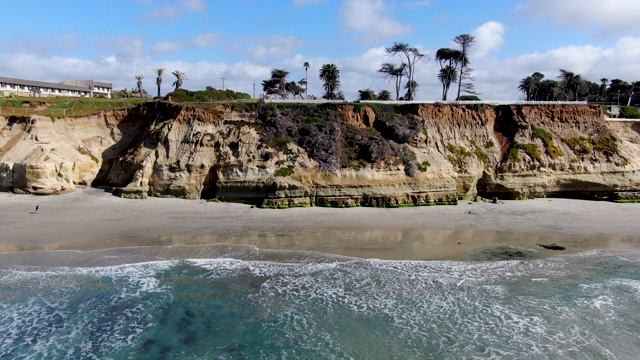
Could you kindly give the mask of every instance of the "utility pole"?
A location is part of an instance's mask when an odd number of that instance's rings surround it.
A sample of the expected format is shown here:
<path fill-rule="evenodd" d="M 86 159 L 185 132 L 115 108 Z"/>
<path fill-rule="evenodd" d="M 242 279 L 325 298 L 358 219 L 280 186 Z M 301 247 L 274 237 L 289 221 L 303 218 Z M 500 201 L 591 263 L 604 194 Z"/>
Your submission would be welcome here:
<path fill-rule="evenodd" d="M 224 92 L 225 88 L 225 82 L 226 78 L 225 77 L 221 77 L 222 81 L 222 89 Z"/>
<path fill-rule="evenodd" d="M 255 94 L 256 84 L 254 80 L 253 85 L 253 99 L 255 99 Z"/>

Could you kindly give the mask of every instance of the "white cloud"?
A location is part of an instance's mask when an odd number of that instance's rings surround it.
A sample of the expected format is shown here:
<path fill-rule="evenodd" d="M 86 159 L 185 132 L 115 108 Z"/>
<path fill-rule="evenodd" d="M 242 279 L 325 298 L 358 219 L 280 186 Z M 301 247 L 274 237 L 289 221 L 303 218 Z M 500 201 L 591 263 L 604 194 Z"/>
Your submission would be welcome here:
<path fill-rule="evenodd" d="M 184 87 L 193 90 L 203 89 L 207 86 L 222 88 L 222 77 L 226 77 L 225 88 L 252 94 L 255 81 L 257 94 L 261 93 L 261 81 L 268 78 L 272 68 L 283 68 L 291 72 L 290 80 L 297 81 L 305 76 L 303 64 L 307 60 L 311 65 L 309 72 L 309 94 L 319 96 L 324 92 L 318 77 L 318 70 L 324 63 L 335 63 L 341 71 L 342 90 L 348 99 L 355 99 L 359 89 L 371 88 L 378 92 L 385 89 L 394 93 L 393 84 L 386 81 L 377 70 L 383 62 L 392 61 L 384 52 L 384 47 L 372 47 L 354 56 L 345 58 L 312 57 L 292 51 L 303 41 L 293 37 L 276 37 L 255 40 L 266 47 L 255 50 L 256 59 L 231 63 L 216 62 L 158 61 L 149 56 L 141 40 L 134 38 L 121 38 L 105 43 L 105 51 L 109 55 L 88 59 L 73 57 L 53 57 L 43 54 L 22 52 L 0 55 L 0 66 L 3 70 L 3 76 L 57 82 L 67 79 L 93 79 L 113 83 L 116 89 L 135 87 L 135 74 L 145 74 L 143 88 L 155 95 L 154 75 L 152 69 L 160 67 L 167 69 L 168 73 L 176 70 L 184 71 L 188 77 Z M 516 88 L 519 80 L 537 71 L 542 72 L 547 78 L 556 79 L 561 68 L 580 74 L 586 79 L 596 82 L 601 78 L 619 78 L 629 81 L 640 81 L 640 37 L 628 37 L 618 40 L 613 46 L 564 46 L 541 53 L 523 54 L 504 59 L 488 56 L 482 57 L 472 54 L 470 58 L 474 71 L 476 89 L 481 93 L 480 98 L 487 100 L 517 100 L 521 95 Z M 422 60 L 417 64 L 415 78 L 419 85 L 417 100 L 439 100 L 441 88 L 437 78 L 438 64 L 434 61 Z M 169 73 L 163 85 L 163 93 L 169 92 L 173 77 Z M 174 43 L 158 44 L 153 47 L 170 49 Z M 449 95 L 450 99 L 456 89 L 454 85 Z M 422 50 L 428 55 L 434 56 L 432 51 Z M 259 54 L 272 59 L 266 59 Z"/>
<path fill-rule="evenodd" d="M 274 35 L 260 38 L 253 38 L 246 40 L 250 47 L 247 52 L 252 59 L 258 63 L 273 62 L 274 59 L 279 60 L 291 56 L 296 49 L 304 45 L 306 42 L 294 36 L 283 37 L 281 36 Z"/>
<path fill-rule="evenodd" d="M 385 3 L 381 0 L 346 0 L 342 10 L 343 26 L 348 29 L 352 29 L 357 31 L 361 34 L 360 41 L 368 44 L 380 42 L 395 36 L 405 35 L 413 29 L 409 26 L 394 19 L 387 14 Z"/>
<path fill-rule="evenodd" d="M 476 56 L 483 57 L 489 53 L 498 50 L 504 43 L 504 35 L 506 31 L 506 27 L 502 24 L 494 21 L 490 21 L 480 26 L 470 33 L 475 37 L 476 42 L 475 46 L 471 48 L 472 54 Z"/>
<path fill-rule="evenodd" d="M 555 23 L 572 28 L 592 30 L 597 37 L 608 38 L 624 35 L 631 35 L 640 29 L 640 22 L 638 18 L 640 11 L 640 0 L 561 0 L 530 0 L 517 8 L 516 12 L 522 16 L 536 20 L 548 17 Z"/>

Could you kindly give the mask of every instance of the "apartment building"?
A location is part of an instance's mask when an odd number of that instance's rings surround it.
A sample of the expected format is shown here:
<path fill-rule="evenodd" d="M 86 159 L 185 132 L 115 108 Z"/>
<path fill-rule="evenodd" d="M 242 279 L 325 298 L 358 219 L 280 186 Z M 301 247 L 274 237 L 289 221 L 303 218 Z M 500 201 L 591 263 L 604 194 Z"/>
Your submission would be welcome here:
<path fill-rule="evenodd" d="M 60 83 L 54 83 L 31 80 L 19 79 L 14 78 L 0 77 L 0 95 L 7 97 L 11 95 L 22 96 L 45 97 L 94 97 L 103 96 L 110 99 L 112 95 L 112 84 L 90 80 L 66 80 Z"/>

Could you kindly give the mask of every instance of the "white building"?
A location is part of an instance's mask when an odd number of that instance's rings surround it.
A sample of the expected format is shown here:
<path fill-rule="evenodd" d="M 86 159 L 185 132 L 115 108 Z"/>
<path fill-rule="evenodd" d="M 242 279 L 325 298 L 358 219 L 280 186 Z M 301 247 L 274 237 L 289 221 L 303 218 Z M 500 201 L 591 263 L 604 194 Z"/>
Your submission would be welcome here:
<path fill-rule="evenodd" d="M 66 80 L 61 83 L 54 83 L 30 80 L 0 77 L 0 95 L 4 96 L 17 95 L 15 96 L 52 97 L 92 97 L 103 96 L 107 98 L 111 98 L 112 92 L 112 84 L 88 80 Z"/>

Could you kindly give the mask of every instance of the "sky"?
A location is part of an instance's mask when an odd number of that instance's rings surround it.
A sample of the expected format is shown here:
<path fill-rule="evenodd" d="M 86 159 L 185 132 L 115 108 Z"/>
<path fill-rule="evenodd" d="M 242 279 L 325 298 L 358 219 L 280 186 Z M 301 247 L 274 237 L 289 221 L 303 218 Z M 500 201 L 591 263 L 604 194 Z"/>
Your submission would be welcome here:
<path fill-rule="evenodd" d="M 356 100 L 360 89 L 387 90 L 394 94 L 394 85 L 377 72 L 384 62 L 401 63 L 400 57 L 388 55 L 384 49 L 398 42 L 420 49 L 426 56 L 415 66 L 415 79 L 419 85 L 416 100 L 435 101 L 441 98 L 441 86 L 437 79 L 439 64 L 433 57 L 438 48 L 455 47 L 452 39 L 459 34 L 471 34 L 477 39 L 469 54 L 476 89 L 483 100 L 521 100 L 524 95 L 517 90 L 519 80 L 537 71 L 552 79 L 557 79 L 560 69 L 567 69 L 599 84 L 601 78 L 640 81 L 640 0 L 210 0 L 64 0 L 21 0 L 20 6 L 7 10 L 0 25 L 0 76 L 40 81 L 93 80 L 113 83 L 114 90 L 136 88 L 136 75 L 144 75 L 143 86 L 150 94 L 157 94 L 153 69 L 165 67 L 167 74 L 163 79 L 162 95 L 172 90 L 173 71 L 178 70 L 187 74 L 183 87 L 190 90 L 202 90 L 209 86 L 247 93 L 258 96 L 262 93 L 261 81 L 269 78 L 272 69 L 286 69 L 290 74 L 289 80 L 298 81 L 308 76 L 309 95 L 322 96 L 323 89 L 317 73 L 323 64 L 334 63 L 340 71 L 341 90 L 347 99 Z M 306 75 L 303 65 L 306 61 L 311 65 Z M 449 97 L 457 90 L 452 87 Z"/>

